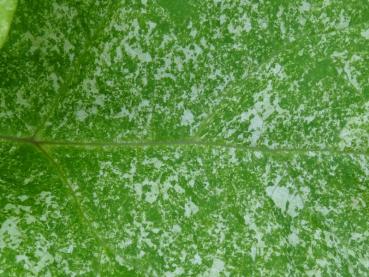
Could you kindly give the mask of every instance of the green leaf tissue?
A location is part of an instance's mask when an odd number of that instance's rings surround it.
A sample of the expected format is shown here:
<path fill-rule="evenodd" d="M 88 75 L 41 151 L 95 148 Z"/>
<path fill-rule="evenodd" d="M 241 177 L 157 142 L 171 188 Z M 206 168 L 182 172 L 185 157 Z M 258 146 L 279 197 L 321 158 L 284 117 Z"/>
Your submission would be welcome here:
<path fill-rule="evenodd" d="M 9 30 L 13 15 L 16 8 L 17 2 L 17 0 L 0 0 L 0 48 L 1 48 L 5 41 Z"/>
<path fill-rule="evenodd" d="M 365 0 L 300 0 L 296 1 L 248 0 L 121 0 L 113 1 L 91 0 L 76 1 L 66 0 L 0 0 L 0 133 L 0 276 L 312 276 L 369 276 L 369 2 Z"/>

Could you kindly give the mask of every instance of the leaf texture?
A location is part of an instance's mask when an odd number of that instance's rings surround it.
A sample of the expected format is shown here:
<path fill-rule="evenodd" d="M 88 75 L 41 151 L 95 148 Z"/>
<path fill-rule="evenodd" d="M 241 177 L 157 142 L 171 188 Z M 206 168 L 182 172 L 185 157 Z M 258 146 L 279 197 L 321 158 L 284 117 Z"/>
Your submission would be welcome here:
<path fill-rule="evenodd" d="M 166 1 L 30 1 L 20 0 L 8 40 L 0 52 L 0 275 L 9 276 L 365 276 L 369 274 L 369 190 L 369 59 L 369 6 L 367 1 Z"/>
<path fill-rule="evenodd" d="M 17 0 L 3 0 L 1 1 L 0 2 L 0 48 L 1 48 L 5 41 L 7 37 L 11 23 L 13 15 L 15 11 L 17 3 Z"/>

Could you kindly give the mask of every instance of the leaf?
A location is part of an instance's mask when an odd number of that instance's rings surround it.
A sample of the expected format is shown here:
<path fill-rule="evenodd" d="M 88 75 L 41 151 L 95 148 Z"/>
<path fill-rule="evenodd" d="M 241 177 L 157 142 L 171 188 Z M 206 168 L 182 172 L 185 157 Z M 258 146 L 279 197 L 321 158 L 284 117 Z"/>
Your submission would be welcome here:
<path fill-rule="evenodd" d="M 1 1 L 0 2 L 0 48 L 1 48 L 5 41 L 9 30 L 14 12 L 16 8 L 17 0 L 3 0 Z"/>
<path fill-rule="evenodd" d="M 0 274 L 7 276 L 73 276 L 86 275 L 111 276 L 364 276 L 369 274 L 369 223 L 368 219 L 369 152 L 368 21 L 369 7 L 365 1 L 307 1 L 110 1 L 19 1 L 9 38 L 0 53 Z"/>

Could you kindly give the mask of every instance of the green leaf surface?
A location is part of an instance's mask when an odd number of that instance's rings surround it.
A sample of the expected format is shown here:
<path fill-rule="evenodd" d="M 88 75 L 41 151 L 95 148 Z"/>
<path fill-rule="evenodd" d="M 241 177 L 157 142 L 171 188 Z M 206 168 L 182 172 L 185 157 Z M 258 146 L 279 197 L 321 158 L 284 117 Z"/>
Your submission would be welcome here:
<path fill-rule="evenodd" d="M 369 269 L 369 4 L 366 0 L 344 1 L 169 1 L 165 0 L 117 1 L 20 1 L 7 42 L 0 52 L 0 275 L 7 276 L 368 276 Z"/>
<path fill-rule="evenodd" d="M 5 41 L 7 37 L 11 23 L 16 7 L 17 3 L 17 0 L 1 0 L 0 3 L 0 48 L 1 48 Z"/>

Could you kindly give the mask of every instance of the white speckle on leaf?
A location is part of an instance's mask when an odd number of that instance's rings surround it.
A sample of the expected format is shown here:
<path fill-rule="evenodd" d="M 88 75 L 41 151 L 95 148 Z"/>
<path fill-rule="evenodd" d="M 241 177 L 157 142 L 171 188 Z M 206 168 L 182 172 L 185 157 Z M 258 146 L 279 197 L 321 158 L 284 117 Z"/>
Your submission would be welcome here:
<path fill-rule="evenodd" d="M 73 253 L 74 247 L 74 245 L 70 244 L 72 245 L 67 246 L 69 247 L 65 247 L 59 250 L 62 251 L 60 252 L 66 253 L 68 254 Z"/>
<path fill-rule="evenodd" d="M 252 131 L 251 144 L 252 145 L 256 145 L 256 144 L 260 137 L 262 133 L 263 125 L 263 120 L 258 114 L 254 114 L 256 115 L 251 119 L 249 127 L 249 130 Z"/>
<path fill-rule="evenodd" d="M 28 199 L 30 197 L 27 195 L 22 195 L 18 196 L 18 199 L 23 202 L 24 201 Z"/>
<path fill-rule="evenodd" d="M 311 7 L 311 4 L 305 1 L 303 1 L 300 7 L 300 12 L 302 12 L 309 11 Z"/>
<path fill-rule="evenodd" d="M 153 164 L 156 169 L 160 169 L 161 166 L 163 166 L 163 163 L 158 159 L 157 158 L 153 158 Z"/>
<path fill-rule="evenodd" d="M 369 29 L 365 29 L 367 30 L 362 30 L 361 32 L 361 36 L 364 37 L 364 38 L 369 40 Z"/>
<path fill-rule="evenodd" d="M 18 90 L 20 91 L 17 91 L 16 96 L 16 102 L 17 104 L 25 107 L 29 107 L 30 105 L 30 104 L 27 99 L 28 98 L 24 98 L 24 96 L 22 92 L 22 91 Z"/>
<path fill-rule="evenodd" d="M 282 66 L 278 63 L 276 63 L 272 69 L 271 67 L 271 72 L 277 77 L 280 79 L 284 79 L 286 76 L 286 74 L 285 74 L 283 66 Z"/>
<path fill-rule="evenodd" d="M 140 108 L 145 107 L 149 107 L 150 105 L 150 101 L 146 99 L 145 99 L 141 101 L 139 105 Z"/>
<path fill-rule="evenodd" d="M 251 248 L 250 253 L 252 260 L 255 261 L 257 252 L 257 249 L 255 245 L 254 244 Z"/>
<path fill-rule="evenodd" d="M 350 18 L 344 15 L 342 11 L 340 15 L 340 20 L 337 25 L 337 28 L 340 29 L 344 29 L 348 27 L 350 22 Z"/>
<path fill-rule="evenodd" d="M 10 217 L 5 220 L 2 224 L 0 230 L 0 250 L 6 247 L 9 248 L 13 249 L 17 248 L 21 241 L 21 233 L 17 227 L 18 221 L 19 220 L 15 217 Z"/>
<path fill-rule="evenodd" d="M 294 217 L 298 215 L 298 211 L 303 208 L 303 201 L 302 197 L 296 194 L 291 194 L 288 189 L 289 188 L 276 186 L 270 186 L 266 188 L 266 192 L 268 196 L 272 199 L 275 205 L 284 212 L 285 212 L 292 217 Z"/>
<path fill-rule="evenodd" d="M 181 118 L 181 125 L 187 126 L 192 124 L 194 120 L 194 118 L 193 113 L 189 110 L 185 110 Z"/>
<path fill-rule="evenodd" d="M 29 214 L 25 216 L 25 220 L 27 224 L 32 224 L 36 222 L 36 218 L 33 216 Z"/>
<path fill-rule="evenodd" d="M 349 82 L 351 83 L 353 87 L 359 91 L 361 91 L 361 88 L 359 83 L 357 80 L 355 73 L 355 71 L 351 65 L 350 61 L 346 61 L 344 65 L 344 72 L 345 72 Z M 360 60 L 360 58 L 356 56 L 356 60 L 355 57 L 355 55 L 351 61 Z"/>
<path fill-rule="evenodd" d="M 175 233 L 180 233 L 182 229 L 181 228 L 177 223 L 176 226 L 175 224 L 172 228 L 172 231 Z"/>
<path fill-rule="evenodd" d="M 190 199 L 185 205 L 185 215 L 186 217 L 190 217 L 192 215 L 196 214 L 199 210 L 198 206 L 194 204 Z"/>
<path fill-rule="evenodd" d="M 198 265 L 202 263 L 202 260 L 198 253 L 196 253 L 194 257 L 191 262 L 192 262 L 192 264 Z"/>
<path fill-rule="evenodd" d="M 82 85 L 83 90 L 92 94 L 98 94 L 99 92 L 96 81 L 96 79 L 84 79 Z"/>
<path fill-rule="evenodd" d="M 165 272 L 165 276 L 167 277 L 171 277 L 182 276 L 184 272 L 184 269 L 182 267 L 178 267 L 172 272 Z"/>
<path fill-rule="evenodd" d="M 105 97 L 106 99 L 105 95 L 96 95 L 95 98 L 94 104 L 98 105 L 99 106 L 103 106 L 105 102 Z"/>
<path fill-rule="evenodd" d="M 343 129 L 340 132 L 339 137 L 340 139 L 339 146 L 342 150 L 347 147 L 352 147 L 353 143 L 367 145 L 369 142 L 369 136 L 366 131 L 366 125 L 369 120 L 369 112 L 365 112 L 365 113 L 359 116 L 353 116 L 347 119 L 347 122 Z M 369 111 L 369 101 L 363 105 L 364 111 Z"/>
<path fill-rule="evenodd" d="M 123 45 L 126 52 L 130 57 L 135 58 L 142 62 L 147 63 L 152 61 L 152 58 L 150 54 L 142 51 L 142 49 L 138 48 L 134 48 L 129 44 L 127 42 L 123 42 Z"/>
<path fill-rule="evenodd" d="M 369 269 L 369 258 L 363 258 L 365 257 L 359 259 L 359 260 L 362 265 L 367 269 Z"/>
<path fill-rule="evenodd" d="M 125 262 L 124 258 L 118 255 L 115 257 L 115 259 L 118 263 L 120 265 L 124 265 L 125 263 Z"/>
<path fill-rule="evenodd" d="M 51 73 L 49 77 L 52 82 L 53 89 L 56 91 L 58 91 L 60 87 L 58 77 L 55 73 Z"/>
<path fill-rule="evenodd" d="M 268 23 L 266 19 L 262 18 L 258 20 L 259 27 L 262 29 L 266 29 L 268 27 Z"/>
<path fill-rule="evenodd" d="M 270 82 L 265 89 L 259 92 L 254 95 L 254 105 L 248 111 L 242 112 L 239 116 L 240 123 L 249 121 L 249 125 L 248 130 L 251 134 L 250 141 L 251 146 L 255 146 L 265 130 L 264 121 L 268 119 L 272 114 L 282 114 L 286 111 L 279 106 L 279 99 L 277 98 L 272 99 L 272 86 Z"/>
<path fill-rule="evenodd" d="M 211 267 L 209 276 L 219 276 L 222 271 L 224 270 L 225 264 L 223 261 L 217 258 L 216 257 L 213 261 L 212 267 Z"/>
<path fill-rule="evenodd" d="M 85 119 L 89 116 L 88 115 L 84 110 L 78 110 L 77 112 L 76 110 L 75 116 L 76 114 L 76 118 L 77 120 L 82 122 L 86 120 Z"/>
<path fill-rule="evenodd" d="M 251 22 L 249 18 L 248 17 L 245 21 L 244 26 L 244 30 L 247 32 L 251 31 L 252 27 Z"/>
<path fill-rule="evenodd" d="M 65 38 L 63 49 L 65 53 L 70 54 L 70 59 L 71 61 L 73 57 L 73 53 L 72 55 L 71 50 L 73 50 L 75 48 L 67 38 Z"/>
<path fill-rule="evenodd" d="M 290 233 L 288 236 L 288 240 L 291 245 L 294 246 L 298 245 L 299 241 L 298 233 L 294 232 Z"/>
<path fill-rule="evenodd" d="M 121 110 L 113 117 L 116 118 L 130 117 L 131 114 L 130 113 L 126 108 L 127 107 L 121 107 Z"/>
<path fill-rule="evenodd" d="M 159 186 L 157 182 L 146 181 L 145 183 L 144 181 L 144 185 L 148 185 L 150 189 L 145 195 L 145 201 L 151 204 L 155 202 L 157 200 L 159 193 Z"/>

